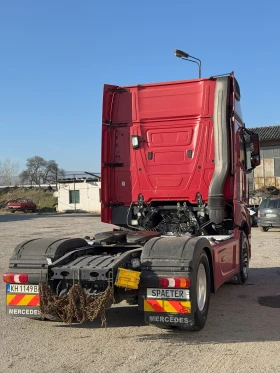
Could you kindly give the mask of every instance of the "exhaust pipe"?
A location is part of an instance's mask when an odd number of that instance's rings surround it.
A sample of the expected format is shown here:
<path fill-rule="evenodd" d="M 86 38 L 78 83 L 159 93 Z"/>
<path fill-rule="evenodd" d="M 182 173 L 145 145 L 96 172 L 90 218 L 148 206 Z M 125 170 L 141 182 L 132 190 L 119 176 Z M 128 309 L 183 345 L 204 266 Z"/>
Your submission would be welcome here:
<path fill-rule="evenodd" d="M 227 103 L 228 93 L 229 77 L 217 78 L 216 85 L 214 103 L 214 141 L 215 163 L 215 168 L 211 183 L 209 187 L 208 199 L 209 215 L 210 221 L 216 224 L 220 224 L 224 220 L 225 212 L 224 186 L 229 170 L 230 159 L 229 148 L 229 133 L 228 122 Z"/>

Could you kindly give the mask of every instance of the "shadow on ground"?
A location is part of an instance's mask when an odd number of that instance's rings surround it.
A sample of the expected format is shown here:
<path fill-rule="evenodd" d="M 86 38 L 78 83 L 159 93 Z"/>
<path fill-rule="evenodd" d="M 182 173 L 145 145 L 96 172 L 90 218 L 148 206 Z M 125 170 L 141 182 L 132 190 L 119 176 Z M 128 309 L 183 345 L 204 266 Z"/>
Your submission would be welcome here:
<path fill-rule="evenodd" d="M 75 219 L 75 217 L 83 218 L 96 217 L 100 217 L 100 214 L 81 213 L 79 214 L 72 213 L 70 214 L 62 214 L 50 213 L 42 214 L 32 213 L 28 213 L 26 214 L 0 214 L 0 223 L 8 223 L 22 221 L 38 219 L 55 219 L 59 218 L 66 219 Z"/>
<path fill-rule="evenodd" d="M 139 311 L 137 306 L 120 306 L 118 307 L 114 307 L 106 311 L 106 318 L 107 322 L 106 327 L 110 328 L 129 327 L 137 327 L 146 325 L 144 321 L 144 316 L 143 312 Z M 101 321 L 99 318 L 91 322 L 87 322 L 83 324 L 75 323 L 68 325 L 63 324 L 59 323 L 60 324 L 55 324 L 56 327 L 61 328 L 91 328 L 95 329 L 96 328 L 105 328 L 101 325 Z"/>
<path fill-rule="evenodd" d="M 152 326 L 147 334 L 142 334 L 137 337 L 140 342 L 153 341 L 160 339 L 168 343 L 182 344 L 213 343 L 262 342 L 263 341 L 280 341 L 280 268 L 275 267 L 273 268 L 252 268 L 250 271 L 250 279 L 245 286 L 225 284 L 216 293 L 211 296 L 210 308 L 206 325 L 202 331 L 198 332 L 188 332 L 172 330 L 163 330 Z M 139 331 L 141 331 L 141 327 L 145 325 L 143 313 L 140 312 L 136 306 L 130 307 L 119 306 L 106 311 L 107 328 L 140 327 Z M 101 328 L 101 323 L 99 319 L 92 322 L 88 322 L 84 324 L 79 324 L 65 325 L 60 323 L 55 325 L 55 327 L 62 328 Z"/>

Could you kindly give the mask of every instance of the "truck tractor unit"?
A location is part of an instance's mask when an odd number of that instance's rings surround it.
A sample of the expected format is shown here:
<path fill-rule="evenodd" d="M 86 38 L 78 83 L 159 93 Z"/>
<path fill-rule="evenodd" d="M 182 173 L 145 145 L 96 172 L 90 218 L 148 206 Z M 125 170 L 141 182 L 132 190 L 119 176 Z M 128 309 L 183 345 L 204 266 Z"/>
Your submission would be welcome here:
<path fill-rule="evenodd" d="M 101 221 L 115 226 L 114 230 L 97 233 L 94 238 L 45 238 L 31 239 L 21 243 L 15 248 L 9 263 L 9 270 L 5 273 L 7 314 L 11 316 L 20 316 L 36 318 L 58 318 L 67 322 L 92 320 L 99 315 L 105 321 L 105 310 L 113 304 L 126 300 L 130 304 L 137 304 L 139 309 L 143 311 L 145 322 L 163 328 L 190 330 L 201 330 L 206 323 L 211 292 L 215 293 L 224 282 L 244 284 L 248 278 L 249 262 L 251 255 L 251 232 L 250 215 L 247 209 L 248 191 L 247 174 L 260 164 L 259 137 L 244 127 L 240 102 L 240 89 L 233 72 L 225 75 L 187 80 L 129 86 L 105 85 L 103 96 L 101 172 Z M 186 53 L 176 50 L 175 54 L 183 58 L 190 58 Z"/>

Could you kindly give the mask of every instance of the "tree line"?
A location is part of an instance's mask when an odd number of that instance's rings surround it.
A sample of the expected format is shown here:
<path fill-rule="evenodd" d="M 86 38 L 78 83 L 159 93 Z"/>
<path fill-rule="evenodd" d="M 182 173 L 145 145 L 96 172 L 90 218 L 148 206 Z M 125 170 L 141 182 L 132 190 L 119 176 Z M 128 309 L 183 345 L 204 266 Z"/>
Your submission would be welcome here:
<path fill-rule="evenodd" d="M 0 185 L 11 186 L 15 186 L 21 184 L 26 184 L 30 185 L 39 186 L 43 184 L 48 184 L 48 185 L 56 183 L 57 180 L 65 175 L 65 171 L 61 168 L 60 168 L 55 160 L 46 160 L 39 156 L 34 156 L 27 159 L 26 162 L 26 168 L 20 172 L 19 162 L 17 162 L 7 159 L 0 163 Z"/>

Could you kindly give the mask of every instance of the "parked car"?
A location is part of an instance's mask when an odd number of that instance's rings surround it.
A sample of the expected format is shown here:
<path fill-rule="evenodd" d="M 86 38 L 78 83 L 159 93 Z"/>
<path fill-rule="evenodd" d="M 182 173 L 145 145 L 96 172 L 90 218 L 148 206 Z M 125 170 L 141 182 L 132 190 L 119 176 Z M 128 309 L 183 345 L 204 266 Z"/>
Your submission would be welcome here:
<path fill-rule="evenodd" d="M 26 213 L 28 211 L 36 212 L 37 205 L 30 199 L 26 198 L 24 199 L 18 199 L 11 201 L 7 204 L 7 208 L 13 213 L 16 211 L 22 211 Z"/>
<path fill-rule="evenodd" d="M 261 231 L 266 232 L 267 232 L 269 228 L 275 227 L 280 228 L 280 196 L 277 197 L 275 196 L 264 199 L 259 206 L 258 217 L 258 227 L 259 225 Z"/>

